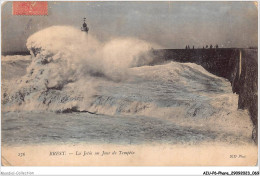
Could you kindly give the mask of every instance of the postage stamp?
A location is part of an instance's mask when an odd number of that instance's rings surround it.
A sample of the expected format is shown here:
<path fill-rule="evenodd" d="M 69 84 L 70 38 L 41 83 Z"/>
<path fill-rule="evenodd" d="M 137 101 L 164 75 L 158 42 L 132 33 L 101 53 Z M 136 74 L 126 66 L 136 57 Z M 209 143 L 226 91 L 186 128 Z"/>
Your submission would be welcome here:
<path fill-rule="evenodd" d="M 13 4 L 13 15 L 48 15 L 48 2 L 46 1 L 14 1 Z"/>

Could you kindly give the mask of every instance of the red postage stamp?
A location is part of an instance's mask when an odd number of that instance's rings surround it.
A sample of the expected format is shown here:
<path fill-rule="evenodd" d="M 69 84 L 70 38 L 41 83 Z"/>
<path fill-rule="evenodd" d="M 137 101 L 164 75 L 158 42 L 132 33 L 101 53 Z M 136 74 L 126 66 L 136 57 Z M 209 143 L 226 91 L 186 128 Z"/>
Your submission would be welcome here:
<path fill-rule="evenodd" d="M 46 1 L 14 1 L 13 4 L 13 15 L 48 15 L 48 2 Z"/>

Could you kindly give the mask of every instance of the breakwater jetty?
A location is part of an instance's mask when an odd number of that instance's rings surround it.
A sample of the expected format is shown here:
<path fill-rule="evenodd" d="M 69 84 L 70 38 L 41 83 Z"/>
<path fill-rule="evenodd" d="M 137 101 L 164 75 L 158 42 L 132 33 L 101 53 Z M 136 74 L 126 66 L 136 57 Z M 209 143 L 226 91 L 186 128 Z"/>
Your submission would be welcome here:
<path fill-rule="evenodd" d="M 249 111 L 254 127 L 254 129 L 252 133 L 252 137 L 255 142 L 258 143 L 257 139 L 258 129 L 258 63 L 258 50 L 256 49 L 221 48 L 216 49 L 159 49 L 151 51 L 154 58 L 152 65 L 156 64 L 160 64 L 164 62 L 171 61 L 175 61 L 184 63 L 187 62 L 195 63 L 202 66 L 209 72 L 218 76 L 223 77 L 229 80 L 231 84 L 233 92 L 239 95 L 238 105 L 238 109 L 246 109 Z"/>

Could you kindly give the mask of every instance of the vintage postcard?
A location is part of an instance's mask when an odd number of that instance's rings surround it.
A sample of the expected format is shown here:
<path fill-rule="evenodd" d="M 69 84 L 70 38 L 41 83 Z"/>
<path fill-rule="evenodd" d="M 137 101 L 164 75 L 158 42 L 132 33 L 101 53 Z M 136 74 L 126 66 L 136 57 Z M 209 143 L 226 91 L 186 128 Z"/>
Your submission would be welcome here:
<path fill-rule="evenodd" d="M 92 2 L 46 1 L 12 1 L 2 3 L 1 10 L 1 137 L 1 166 L 256 166 L 258 161 L 258 12 L 258 2 L 246 2 L 217 2 L 207 1 L 199 2 L 161 1 L 155 2 L 133 1 Z"/>

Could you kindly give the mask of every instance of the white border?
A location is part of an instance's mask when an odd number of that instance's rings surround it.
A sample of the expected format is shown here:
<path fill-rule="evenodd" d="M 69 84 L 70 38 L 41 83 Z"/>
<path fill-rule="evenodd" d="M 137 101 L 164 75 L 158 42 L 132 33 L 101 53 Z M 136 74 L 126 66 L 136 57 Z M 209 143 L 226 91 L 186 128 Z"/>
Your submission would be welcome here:
<path fill-rule="evenodd" d="M 250 167 L 173 167 L 115 167 L 24 167 L 4 166 L 0 165 L 0 172 L 11 173 L 7 175 L 32 175 L 30 174 L 24 174 L 27 172 L 33 172 L 33 175 L 203 175 L 203 171 L 214 171 L 218 172 L 219 171 L 223 172 L 240 171 L 259 171 L 259 162 L 258 166 Z M 258 63 L 258 91 L 259 93 L 260 72 L 259 74 L 260 67 Z M 258 10 L 258 33 L 259 35 L 259 12 Z M 177 1 L 195 1 L 193 0 L 174 0 Z M 259 36 L 258 37 L 258 47 L 260 45 Z M 6 1 L 0 0 L 1 5 Z M 258 61 L 259 59 L 260 52 L 258 49 Z M 69 0 L 55 0 L 58 1 L 71 1 Z M 258 159 L 259 157 L 259 145 L 258 147 Z M 257 0 L 258 4 L 258 8 L 259 10 L 259 0 Z M 258 117 L 260 115 L 258 106 Z M 258 105 L 259 107 L 259 95 L 258 97 Z M 157 0 L 148 0 L 151 1 L 159 1 Z M 258 134 L 258 142 L 260 138 Z M 139 0 L 131 0 L 134 1 L 141 1 Z M 220 1 L 227 1 L 225 0 L 217 0 Z M 238 1 L 236 0 L 228 0 L 231 1 Z M 253 1 L 251 0 L 243 0 L 246 1 Z M 0 132 L 1 130 L 1 123 L 0 125 Z M 79 1 L 85 1 L 83 0 L 76 0 Z M 101 0 L 94 0 L 97 1 L 103 1 Z M 112 0 L 115 1 L 121 1 L 119 0 Z M 199 1 L 205 1 L 203 0 L 196 0 Z M 258 126 L 260 124 L 258 120 Z M 1 132 L 0 134 L 0 140 L 1 138 Z M 37 1 L 42 1 L 40 0 L 34 0 Z M 103 0 L 108 1 L 110 0 Z M 1 12 L 0 15 L 1 18 Z M 1 42 L 0 45 L 1 48 Z M 1 73 L 1 67 L 0 70 Z M 1 80 L 1 74 L 0 77 Z M 1 94 L 1 88 L 0 91 Z M 1 110 L 1 104 L 0 107 Z M 0 143 L 1 146 L 1 140 Z M 1 28 L 1 23 L 0 26 Z M 258 133 L 259 135 L 259 130 Z"/>

